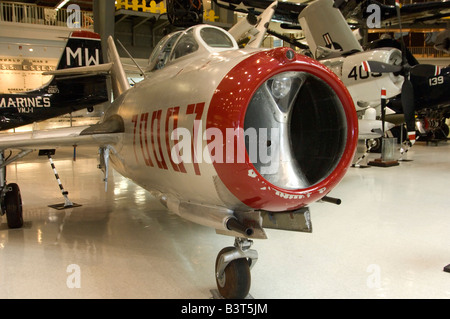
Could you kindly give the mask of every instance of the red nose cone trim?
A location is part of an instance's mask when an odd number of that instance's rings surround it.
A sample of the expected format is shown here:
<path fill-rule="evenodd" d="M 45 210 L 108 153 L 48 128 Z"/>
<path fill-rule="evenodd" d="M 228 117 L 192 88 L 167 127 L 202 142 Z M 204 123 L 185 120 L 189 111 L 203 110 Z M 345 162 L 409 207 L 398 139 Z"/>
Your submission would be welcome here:
<path fill-rule="evenodd" d="M 338 77 L 327 68 L 316 61 L 296 54 L 294 59 L 288 59 L 286 55 L 288 48 L 278 48 L 273 50 L 260 52 L 249 57 L 240 63 L 229 72 L 218 86 L 212 98 L 207 117 L 207 128 L 219 128 L 226 137 L 226 128 L 241 129 L 241 134 L 244 129 L 244 119 L 249 102 L 259 86 L 271 77 L 281 72 L 292 71 L 307 72 L 319 78 L 329 85 L 337 94 L 343 106 L 347 122 L 347 139 L 343 156 L 334 171 L 322 181 L 308 188 L 295 190 L 284 189 L 274 185 L 263 178 L 254 167 L 246 152 L 245 163 L 225 163 L 214 162 L 213 164 L 218 175 L 224 184 L 241 202 L 254 209 L 262 209 L 270 211 L 284 211 L 296 209 L 318 200 L 328 193 L 342 179 L 351 163 L 356 149 L 358 132 L 358 121 L 351 96 Z M 244 136 L 239 134 L 239 143 L 245 143 Z M 238 152 L 235 142 L 235 154 Z"/>

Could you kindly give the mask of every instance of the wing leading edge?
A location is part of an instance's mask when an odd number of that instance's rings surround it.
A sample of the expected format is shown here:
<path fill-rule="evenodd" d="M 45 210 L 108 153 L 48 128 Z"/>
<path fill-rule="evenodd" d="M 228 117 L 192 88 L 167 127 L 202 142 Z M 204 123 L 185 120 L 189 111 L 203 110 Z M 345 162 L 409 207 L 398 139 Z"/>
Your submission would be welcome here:
<path fill-rule="evenodd" d="M 90 126 L 83 126 L 34 131 L 19 133 L 9 133 L 0 135 L 0 149 L 31 149 L 52 148 L 77 145 L 96 145 L 101 146 L 111 144 L 115 144 L 119 142 L 124 131 L 123 122 L 119 116 L 114 116 L 100 123 Z"/>

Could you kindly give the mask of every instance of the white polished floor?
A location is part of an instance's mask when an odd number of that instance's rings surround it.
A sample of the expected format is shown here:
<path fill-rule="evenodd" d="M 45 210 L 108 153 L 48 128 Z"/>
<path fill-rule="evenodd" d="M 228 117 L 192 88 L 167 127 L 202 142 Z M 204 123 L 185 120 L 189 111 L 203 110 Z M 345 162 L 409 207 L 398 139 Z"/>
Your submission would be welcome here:
<path fill-rule="evenodd" d="M 71 161 L 72 150 L 57 151 L 54 161 L 64 187 L 72 201 L 83 206 L 64 210 L 56 210 L 47 206 L 62 203 L 63 199 L 47 159 L 31 155 L 8 167 L 8 182 L 18 182 L 22 192 L 25 226 L 21 229 L 7 229 L 5 216 L 0 226 L 0 298 L 180 298 L 211 299 L 210 289 L 215 289 L 214 266 L 216 255 L 223 247 L 232 245 L 234 238 L 215 234 L 214 230 L 188 222 L 171 213 L 147 193 L 116 173 L 112 174 L 107 193 L 102 182 L 103 174 L 97 168 L 96 149 L 79 147 L 77 161 Z M 418 142 L 408 154 L 409 162 L 401 162 L 399 166 L 386 168 L 372 167 L 363 169 L 351 168 L 342 183 L 329 195 L 343 199 L 341 206 L 325 203 L 317 203 L 311 206 L 313 234 L 268 230 L 269 240 L 256 240 L 253 248 L 258 250 L 259 259 L 252 271 L 251 295 L 256 299 L 265 298 L 450 298 L 450 274 L 442 270 L 450 261 L 450 143 L 429 146 Z"/>

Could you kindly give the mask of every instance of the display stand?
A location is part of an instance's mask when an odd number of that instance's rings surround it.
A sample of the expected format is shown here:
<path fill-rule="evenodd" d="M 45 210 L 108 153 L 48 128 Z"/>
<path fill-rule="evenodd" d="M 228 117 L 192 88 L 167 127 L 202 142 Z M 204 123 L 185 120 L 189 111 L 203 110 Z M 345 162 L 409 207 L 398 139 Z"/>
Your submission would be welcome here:
<path fill-rule="evenodd" d="M 367 164 L 371 166 L 386 167 L 398 166 L 399 164 L 395 157 L 395 138 L 391 138 L 385 137 L 385 118 L 386 96 L 386 91 L 383 87 L 381 90 L 381 108 L 382 130 L 382 145 L 381 158 L 373 160 Z"/>
<path fill-rule="evenodd" d="M 69 198 L 68 197 L 68 192 L 64 189 L 62 184 L 60 180 L 51 156 L 55 154 L 55 150 L 53 149 L 45 149 L 43 150 L 39 150 L 39 156 L 47 156 L 51 165 L 53 171 L 56 179 L 58 183 L 59 187 L 64 198 L 65 202 L 60 204 L 49 205 L 47 206 L 58 210 L 66 209 L 67 208 L 80 207 L 81 205 L 71 202 Z"/>
<path fill-rule="evenodd" d="M 368 165 L 372 166 L 385 167 L 397 166 L 399 165 L 398 161 L 385 161 L 380 158 L 378 159 L 376 159 L 368 163 Z"/>
<path fill-rule="evenodd" d="M 395 159 L 395 138 L 392 138 L 382 137 L 382 146 L 381 157 L 372 161 L 369 162 L 368 165 L 382 167 L 387 167 L 398 166 L 399 164 L 398 160 Z"/>

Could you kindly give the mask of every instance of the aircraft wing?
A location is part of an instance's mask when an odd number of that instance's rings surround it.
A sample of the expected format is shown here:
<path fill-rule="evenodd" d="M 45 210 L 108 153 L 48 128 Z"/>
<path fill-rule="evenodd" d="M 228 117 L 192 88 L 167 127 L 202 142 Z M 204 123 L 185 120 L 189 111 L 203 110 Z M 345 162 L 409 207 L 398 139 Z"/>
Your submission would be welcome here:
<path fill-rule="evenodd" d="M 66 76 L 75 75 L 82 75 L 86 74 L 93 75 L 105 74 L 109 72 L 114 64 L 111 62 L 103 64 L 87 66 L 72 68 L 55 70 L 53 71 L 49 71 L 43 72 L 43 75 Z"/>
<path fill-rule="evenodd" d="M 81 145 L 97 145 L 99 146 L 118 143 L 123 133 L 123 122 L 117 118 L 112 118 L 100 124 L 96 124 L 91 126 L 81 126 L 44 130 L 16 133 L 10 133 L 0 134 L 0 149 L 34 149 L 54 148 L 66 146 Z"/>

